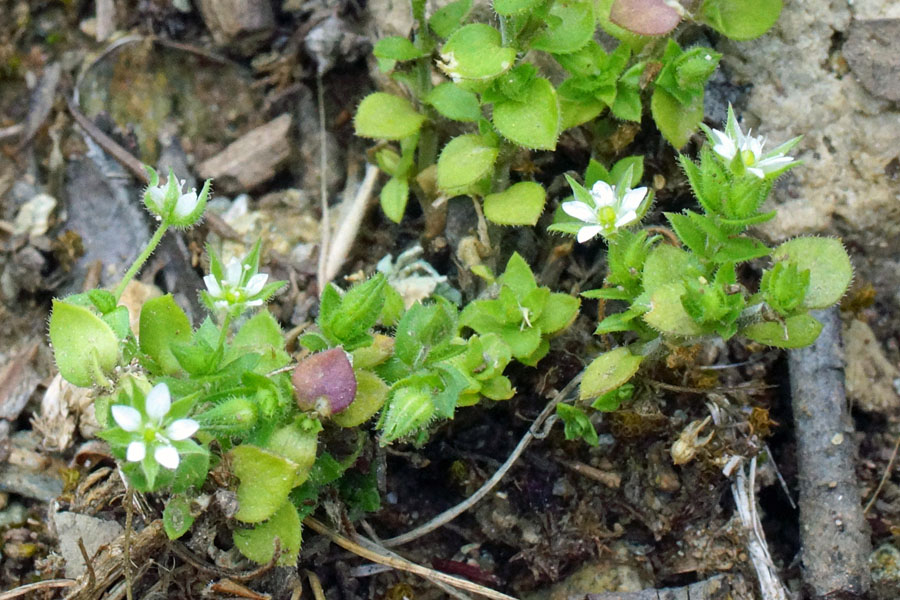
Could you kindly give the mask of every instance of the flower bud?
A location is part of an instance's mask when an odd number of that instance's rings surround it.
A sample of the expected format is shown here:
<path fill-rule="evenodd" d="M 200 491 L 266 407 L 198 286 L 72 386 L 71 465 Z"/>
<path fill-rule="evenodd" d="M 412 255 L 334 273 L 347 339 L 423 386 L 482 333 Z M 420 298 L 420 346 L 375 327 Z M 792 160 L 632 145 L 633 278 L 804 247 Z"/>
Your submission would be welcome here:
<path fill-rule="evenodd" d="M 348 354 L 341 348 L 335 348 L 312 355 L 300 362 L 294 370 L 292 379 L 298 406 L 303 411 L 314 411 L 325 417 L 341 412 L 353 402 L 357 389 L 357 383 Z"/>

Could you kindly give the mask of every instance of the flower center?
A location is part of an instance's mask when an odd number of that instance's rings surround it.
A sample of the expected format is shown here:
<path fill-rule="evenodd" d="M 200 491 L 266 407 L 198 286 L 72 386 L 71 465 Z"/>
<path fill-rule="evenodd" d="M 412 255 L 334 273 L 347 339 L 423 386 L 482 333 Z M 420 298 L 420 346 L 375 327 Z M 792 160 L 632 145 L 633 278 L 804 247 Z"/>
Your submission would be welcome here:
<path fill-rule="evenodd" d="M 745 166 L 753 166 L 756 162 L 756 157 L 753 151 L 749 149 L 745 149 L 741 151 L 741 160 Z"/>
<path fill-rule="evenodd" d="M 609 206 L 605 206 L 600 208 L 597 214 L 598 222 L 601 225 L 605 227 L 614 227 L 617 215 L 615 209 Z"/>

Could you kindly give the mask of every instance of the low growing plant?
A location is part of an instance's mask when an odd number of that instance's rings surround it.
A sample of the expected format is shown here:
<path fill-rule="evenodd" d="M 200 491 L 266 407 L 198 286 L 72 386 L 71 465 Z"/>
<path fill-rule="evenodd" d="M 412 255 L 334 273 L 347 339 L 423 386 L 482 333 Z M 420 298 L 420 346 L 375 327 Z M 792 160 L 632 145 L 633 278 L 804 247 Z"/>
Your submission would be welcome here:
<path fill-rule="evenodd" d="M 704 86 L 717 67 L 721 55 L 704 46 L 684 48 L 673 39 L 665 37 L 683 20 L 705 24 L 734 39 L 750 39 L 763 34 L 777 19 L 782 1 L 708 0 L 686 3 L 658 0 L 494 0 L 491 24 L 471 21 L 473 0 L 455 0 L 426 18 L 426 0 L 411 0 L 416 32 L 411 40 L 397 35 L 377 41 L 374 50 L 380 69 L 400 84 L 401 93 L 375 92 L 363 98 L 355 117 L 356 134 L 379 141 L 373 159 L 390 178 L 381 191 L 381 205 L 386 215 L 395 222 L 402 220 L 411 193 L 417 198 L 425 214 L 428 232 L 440 228 L 442 199 L 466 195 L 481 203 L 487 220 L 500 225 L 535 225 L 546 204 L 546 190 L 527 176 L 515 182 L 510 167 L 524 150 L 554 150 L 562 131 L 587 124 L 600 136 L 618 121 L 641 122 L 648 99 L 651 117 L 666 139 L 680 149 L 703 120 Z M 599 26 L 618 44 L 606 49 L 594 40 Z M 544 67 L 549 58 L 564 75 L 561 82 Z"/>
<path fill-rule="evenodd" d="M 379 444 L 402 440 L 424 443 L 434 421 L 453 418 L 457 407 L 475 404 L 482 398 L 508 400 L 515 392 L 504 371 L 513 358 L 533 366 L 548 350 L 547 336 L 560 331 L 573 320 L 580 300 L 536 286 L 530 267 L 516 254 L 499 280 L 499 300 L 479 300 L 461 312 L 454 303 L 440 296 L 408 306 L 382 272 L 344 291 L 330 284 L 323 290 L 316 325 L 299 339 L 304 351 L 296 364 L 286 350 L 284 333 L 264 306 L 286 282 L 270 282 L 267 274 L 259 272 L 261 246 L 258 241 L 244 258 L 223 263 L 209 247 L 209 267 L 200 296 L 209 314 L 196 329 L 170 294 L 147 300 L 140 309 L 138 332 L 130 329 L 128 309 L 118 303 L 123 291 L 170 227 L 190 227 L 200 219 L 211 186 L 208 180 L 200 193 L 183 191 L 171 171 L 164 187 L 151 169 L 151 183 L 144 196 L 145 205 L 160 221 L 159 229 L 113 292 L 98 289 L 54 301 L 48 330 L 60 374 L 72 384 L 94 389 L 97 420 L 131 487 L 140 492 L 168 492 L 163 518 L 167 535 L 174 539 L 190 530 L 211 470 L 217 471 L 216 481 L 236 491 L 234 545 L 247 557 L 262 564 L 271 560 L 278 540 L 281 564 L 293 564 L 301 545 L 301 520 L 315 509 L 321 491 L 329 487 L 344 497 L 353 511 L 377 510 L 379 501 L 373 475 L 351 469 L 368 442 L 365 424 L 374 418 Z M 342 441 L 336 451 L 322 442 L 325 431 Z"/>
<path fill-rule="evenodd" d="M 786 154 L 800 141 L 798 137 L 766 152 L 764 138 L 743 133 L 730 107 L 724 131 L 704 128 L 708 143 L 701 148 L 698 163 L 683 154 L 678 157 L 701 209 L 664 214 L 671 227 L 673 240 L 637 227 L 653 198 L 646 188 L 637 188 L 632 164 L 615 181 L 602 165 L 591 162 L 582 185 L 569 177 L 575 198 L 562 204 L 562 212 L 550 229 L 576 236 L 583 243 L 600 235 L 608 245 L 607 272 L 603 288 L 583 292 L 584 297 L 616 302 L 624 309 L 608 315 L 598 324 L 594 334 L 614 336 L 622 345 L 595 358 L 586 369 L 580 388 L 580 400 L 598 410 L 614 410 L 632 395 L 628 382 L 645 362 L 660 356 L 669 349 L 713 336 L 726 340 L 738 335 L 765 345 L 786 348 L 804 347 L 814 342 L 823 326 L 809 312 L 834 305 L 843 296 L 852 278 L 851 262 L 839 239 L 823 237 L 798 237 L 771 248 L 748 234 L 748 227 L 773 219 L 775 212 L 762 209 L 777 177 L 800 163 Z M 559 414 L 567 422 L 567 435 L 592 439 L 593 428 L 579 407 L 565 407 Z M 764 259 L 767 263 L 758 281 L 747 280 L 750 272 L 740 266 Z"/>

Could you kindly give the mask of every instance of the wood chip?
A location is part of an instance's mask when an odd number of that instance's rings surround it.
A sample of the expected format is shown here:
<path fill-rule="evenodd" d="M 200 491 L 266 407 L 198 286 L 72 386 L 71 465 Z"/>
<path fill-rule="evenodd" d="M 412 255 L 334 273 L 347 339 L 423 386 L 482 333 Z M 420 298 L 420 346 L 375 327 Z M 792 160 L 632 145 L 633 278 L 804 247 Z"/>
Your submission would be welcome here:
<path fill-rule="evenodd" d="M 287 161 L 290 155 L 291 147 L 290 138 L 291 116 L 286 113 L 265 124 L 250 131 L 227 147 L 223 151 L 200 164 L 198 170 L 202 179 L 213 178 L 217 188 L 229 192 L 233 192 L 250 190 L 275 176 L 278 171 Z"/>

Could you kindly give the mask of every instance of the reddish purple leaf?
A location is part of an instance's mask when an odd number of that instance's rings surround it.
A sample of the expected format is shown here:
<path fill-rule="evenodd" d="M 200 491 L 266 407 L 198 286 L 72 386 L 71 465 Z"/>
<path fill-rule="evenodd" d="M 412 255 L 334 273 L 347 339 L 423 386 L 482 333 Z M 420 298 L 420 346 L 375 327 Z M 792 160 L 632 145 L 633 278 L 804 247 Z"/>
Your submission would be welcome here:
<path fill-rule="evenodd" d="M 292 380 L 299 408 L 305 411 L 318 411 L 324 418 L 347 409 L 354 399 L 357 389 L 357 381 L 347 354 L 342 348 L 335 348 L 312 355 L 301 361 L 294 370 Z"/>
<path fill-rule="evenodd" d="M 640 35 L 657 36 L 667 34 L 675 28 L 681 20 L 681 13 L 663 0 L 615 0 L 611 8 L 610 19 L 613 23 L 627 30 Z"/>

